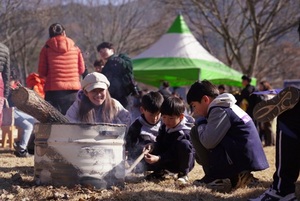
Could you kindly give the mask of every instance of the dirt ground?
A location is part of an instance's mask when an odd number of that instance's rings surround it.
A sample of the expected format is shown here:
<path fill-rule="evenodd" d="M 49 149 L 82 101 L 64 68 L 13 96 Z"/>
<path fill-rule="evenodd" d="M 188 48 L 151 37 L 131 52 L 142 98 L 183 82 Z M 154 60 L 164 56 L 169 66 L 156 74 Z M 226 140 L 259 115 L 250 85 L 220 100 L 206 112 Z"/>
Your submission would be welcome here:
<path fill-rule="evenodd" d="M 270 184 L 272 180 L 272 175 L 274 171 L 274 147 L 267 147 L 265 149 L 270 165 L 269 169 L 259 172 L 255 172 L 254 176 L 260 179 L 260 184 L 255 187 L 248 187 L 229 193 L 222 193 L 214 192 L 204 187 L 196 187 L 192 185 L 193 180 L 203 177 L 203 172 L 201 166 L 197 165 L 189 175 L 190 182 L 186 187 L 177 186 L 173 179 L 157 182 L 148 182 L 144 180 L 142 176 L 134 175 L 125 178 L 125 184 L 123 188 L 114 186 L 108 189 L 95 189 L 92 187 L 85 187 L 78 185 L 72 188 L 52 186 L 51 185 L 43 186 L 36 185 L 34 179 L 34 157 L 28 158 L 19 158 L 15 157 L 11 150 L 0 149 L 0 200 L 18 200 L 22 201 L 41 200 L 76 200 L 80 201 L 91 200 L 150 200 L 160 201 L 169 200 L 206 200 L 210 201 L 225 200 L 246 200 L 257 196 L 263 192 Z M 297 189 L 299 189 L 299 185 L 297 182 Z M 299 190 L 296 195 L 300 195 Z"/>

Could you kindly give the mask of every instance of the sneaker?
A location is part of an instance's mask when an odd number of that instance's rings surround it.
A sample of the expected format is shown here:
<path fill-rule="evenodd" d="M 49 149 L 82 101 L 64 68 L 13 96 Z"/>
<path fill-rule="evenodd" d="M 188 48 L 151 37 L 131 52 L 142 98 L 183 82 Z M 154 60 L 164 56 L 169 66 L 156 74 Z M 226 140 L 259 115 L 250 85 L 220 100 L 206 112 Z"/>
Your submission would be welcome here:
<path fill-rule="evenodd" d="M 257 180 L 257 179 L 253 177 L 253 175 L 249 172 L 251 171 L 244 171 L 240 173 L 237 176 L 230 179 L 232 184 L 233 189 L 242 188 L 246 186 L 252 182 L 252 181 Z"/>
<path fill-rule="evenodd" d="M 253 118 L 260 122 L 265 122 L 270 121 L 285 111 L 290 109 L 292 108 L 298 103 L 299 99 L 299 89 L 298 89 L 294 87 L 287 87 L 281 91 L 273 98 L 269 100 L 259 102 L 254 108 L 253 113 Z"/>
<path fill-rule="evenodd" d="M 32 155 L 34 155 L 34 149 L 28 149 L 28 153 Z"/>
<path fill-rule="evenodd" d="M 14 142 L 13 146 L 15 150 L 14 154 L 18 157 L 30 157 L 34 155 L 34 150 L 25 150 L 19 146 L 19 142 Z"/>
<path fill-rule="evenodd" d="M 248 199 L 248 201 L 297 201 L 297 199 L 294 193 L 289 194 L 285 196 L 282 196 L 278 195 L 276 191 L 270 188 L 261 195 L 259 197 L 251 199 Z"/>
<path fill-rule="evenodd" d="M 214 181 L 215 180 L 217 179 L 211 177 L 207 175 L 206 175 L 202 178 L 194 181 L 194 183 L 195 185 L 200 184 L 200 185 L 205 184 L 207 184 Z"/>
<path fill-rule="evenodd" d="M 167 179 L 178 179 L 181 175 L 184 176 L 183 174 L 179 173 L 179 174 L 172 172 L 168 170 L 164 170 L 164 178 Z"/>
<path fill-rule="evenodd" d="M 187 175 L 183 176 L 178 177 L 177 182 L 178 184 L 183 185 L 187 184 L 189 180 Z"/>
<path fill-rule="evenodd" d="M 27 158 L 25 157 L 30 157 L 34 156 L 30 154 L 25 150 L 23 151 L 15 151 L 15 155 L 18 157 Z"/>
<path fill-rule="evenodd" d="M 212 179 L 212 178 L 208 176 L 204 176 L 203 178 L 199 180 L 195 180 L 193 183 L 194 185 L 199 186 L 204 186 L 215 191 L 220 192 L 230 192 L 232 188 L 231 182 L 230 179 L 226 178 L 227 179 Z"/>
<path fill-rule="evenodd" d="M 149 181 L 154 180 L 163 180 L 165 179 L 164 174 L 165 176 L 165 172 L 163 171 L 155 171 L 151 173 L 152 174 L 147 175 L 145 179 Z"/>
<path fill-rule="evenodd" d="M 16 151 L 20 151 L 21 149 L 18 142 L 14 142 L 13 145 L 13 146 Z"/>

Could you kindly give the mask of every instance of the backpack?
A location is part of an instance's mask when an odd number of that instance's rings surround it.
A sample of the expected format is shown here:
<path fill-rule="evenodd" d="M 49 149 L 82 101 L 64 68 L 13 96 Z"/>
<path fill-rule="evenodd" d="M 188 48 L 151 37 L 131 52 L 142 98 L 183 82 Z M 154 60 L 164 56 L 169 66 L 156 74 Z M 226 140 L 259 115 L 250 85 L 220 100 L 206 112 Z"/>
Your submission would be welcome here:
<path fill-rule="evenodd" d="M 125 73 L 122 79 L 123 85 L 127 96 L 131 95 L 134 96 L 139 96 L 139 90 L 134 79 L 132 63 L 131 59 L 125 54 L 119 54 L 118 57 L 122 59 L 123 59 L 123 64 L 125 68 Z"/>

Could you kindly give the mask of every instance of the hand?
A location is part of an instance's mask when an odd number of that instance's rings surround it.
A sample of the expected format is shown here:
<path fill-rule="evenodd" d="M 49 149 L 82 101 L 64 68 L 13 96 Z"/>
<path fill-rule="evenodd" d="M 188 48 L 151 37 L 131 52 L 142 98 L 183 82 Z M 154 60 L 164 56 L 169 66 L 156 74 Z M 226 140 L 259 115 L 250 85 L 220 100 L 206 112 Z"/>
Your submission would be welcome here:
<path fill-rule="evenodd" d="M 148 145 L 147 143 L 143 149 L 143 153 L 145 150 L 149 150 L 149 153 L 151 153 L 153 149 L 154 145 L 153 143 L 148 143 Z"/>
<path fill-rule="evenodd" d="M 156 155 L 154 155 L 147 153 L 149 154 L 145 154 L 144 158 L 147 163 L 152 164 L 153 164 L 159 161 L 160 159 L 160 157 Z"/>

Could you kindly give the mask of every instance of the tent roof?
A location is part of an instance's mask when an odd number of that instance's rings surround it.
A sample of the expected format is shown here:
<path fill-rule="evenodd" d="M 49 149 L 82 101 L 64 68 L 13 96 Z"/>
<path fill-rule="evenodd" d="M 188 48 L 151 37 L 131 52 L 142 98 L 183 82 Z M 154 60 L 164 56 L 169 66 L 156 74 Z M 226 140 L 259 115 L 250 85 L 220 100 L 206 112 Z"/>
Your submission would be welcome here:
<path fill-rule="evenodd" d="M 168 33 L 177 33 L 181 34 L 183 33 L 187 33 L 191 34 L 191 32 L 184 20 L 182 16 L 183 15 L 178 15 L 177 17 L 167 32 Z"/>
<path fill-rule="evenodd" d="M 133 67 L 135 79 L 140 82 L 158 87 L 163 80 L 169 81 L 171 86 L 185 86 L 193 84 L 196 81 L 206 79 L 216 84 L 222 84 L 234 86 L 241 86 L 241 80 L 242 74 L 235 70 L 227 66 L 213 56 L 206 50 L 202 46 L 191 33 L 182 16 L 178 15 L 166 34 L 165 34 L 147 50 L 133 58 Z"/>

